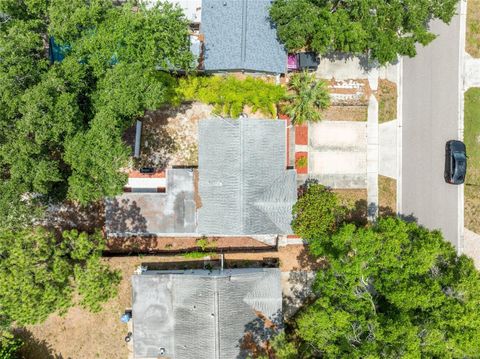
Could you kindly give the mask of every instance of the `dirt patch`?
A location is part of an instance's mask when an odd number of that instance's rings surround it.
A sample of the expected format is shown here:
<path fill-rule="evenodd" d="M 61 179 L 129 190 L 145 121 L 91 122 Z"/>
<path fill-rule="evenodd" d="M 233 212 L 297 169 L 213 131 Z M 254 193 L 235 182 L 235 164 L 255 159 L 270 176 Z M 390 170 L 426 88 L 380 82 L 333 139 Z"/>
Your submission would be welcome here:
<path fill-rule="evenodd" d="M 141 144 L 141 156 L 136 162 L 136 167 L 153 167 L 159 169 L 163 169 L 169 166 L 197 166 L 198 162 L 198 121 L 206 118 L 210 118 L 212 113 L 212 106 L 196 102 L 183 104 L 178 107 L 167 107 L 154 111 L 147 112 L 143 120 Z"/>
<path fill-rule="evenodd" d="M 111 253 L 155 253 L 159 252 L 166 253 L 176 253 L 197 250 L 197 240 L 202 237 L 152 237 L 130 237 L 126 238 L 118 237 L 112 237 L 107 239 L 107 250 Z M 267 250 L 272 247 L 251 237 L 213 237 L 205 237 L 208 241 L 216 243 L 216 248 L 218 251 L 227 250 L 243 250 L 248 249 L 253 250 Z"/>
<path fill-rule="evenodd" d="M 471 56 L 476 58 L 480 58 L 480 0 L 469 0 L 467 7 L 467 20 L 466 43 L 466 50 Z"/>
<path fill-rule="evenodd" d="M 379 216 L 394 216 L 397 211 L 396 205 L 397 191 L 397 181 L 389 177 L 379 175 L 378 178 L 379 202 Z"/>
<path fill-rule="evenodd" d="M 332 106 L 323 112 L 322 117 L 323 119 L 331 121 L 367 121 L 368 115 L 368 106 L 350 106 L 344 105 L 346 106 Z"/>
<path fill-rule="evenodd" d="M 93 314 L 77 307 L 70 309 L 63 318 L 53 314 L 42 325 L 28 326 L 24 332 L 28 342 L 23 353 L 26 359 L 50 359 L 54 357 L 78 359 L 119 359 L 128 357 L 128 350 L 124 339 L 127 333 L 127 325 L 121 322 L 120 318 L 126 308 L 131 307 L 131 276 L 139 265 L 148 265 L 161 264 L 165 267 L 181 269 L 186 266 L 204 266 L 204 260 L 195 261 L 187 260 L 177 256 L 133 256 L 104 259 L 112 268 L 120 270 L 122 275 L 118 296 L 107 303 L 102 312 Z M 226 265 L 243 262 L 257 266 L 268 265 L 275 259 L 282 272 L 296 270 L 312 270 L 319 267 L 321 263 L 311 258 L 308 254 L 307 248 L 303 245 L 294 245 L 283 247 L 276 251 L 257 253 L 234 253 L 225 255 Z"/>
<path fill-rule="evenodd" d="M 378 85 L 378 89 L 375 95 L 377 98 L 379 105 L 379 123 L 382 123 L 394 120 L 397 118 L 397 88 L 396 84 L 388 80 L 380 79 Z"/>

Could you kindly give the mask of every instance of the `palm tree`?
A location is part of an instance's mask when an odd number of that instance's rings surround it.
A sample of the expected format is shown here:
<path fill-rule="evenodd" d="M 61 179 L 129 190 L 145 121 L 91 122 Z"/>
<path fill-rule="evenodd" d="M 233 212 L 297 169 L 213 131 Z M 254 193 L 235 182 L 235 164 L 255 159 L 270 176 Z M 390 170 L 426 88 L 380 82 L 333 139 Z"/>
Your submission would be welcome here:
<path fill-rule="evenodd" d="M 315 122 L 321 121 L 321 115 L 320 111 L 327 109 L 330 105 L 330 95 L 328 91 L 326 83 L 322 81 L 317 81 L 314 74 L 310 74 L 305 71 L 304 72 L 293 75 L 289 83 L 289 89 L 295 93 L 289 97 L 289 103 L 286 107 L 286 113 L 291 119 L 293 124 L 299 125 L 308 121 Z"/>

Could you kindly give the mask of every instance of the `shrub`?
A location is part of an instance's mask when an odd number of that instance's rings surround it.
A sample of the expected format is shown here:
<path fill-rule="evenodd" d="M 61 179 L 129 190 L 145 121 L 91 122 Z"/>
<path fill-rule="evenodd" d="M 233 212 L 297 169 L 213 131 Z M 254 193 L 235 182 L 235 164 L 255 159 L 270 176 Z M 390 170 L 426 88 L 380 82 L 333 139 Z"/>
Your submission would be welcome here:
<path fill-rule="evenodd" d="M 251 107 L 253 112 L 259 111 L 266 116 L 275 118 L 277 115 L 277 105 L 281 100 L 285 98 L 286 92 L 284 88 L 278 85 L 266 82 L 260 79 L 249 77 L 243 80 L 238 79 L 232 76 L 220 77 L 222 76 L 192 76 L 180 80 L 177 92 L 179 101 L 185 100 L 190 101 L 198 101 L 214 105 L 214 113 L 231 117 L 236 119 L 243 111 L 245 106 Z"/>
<path fill-rule="evenodd" d="M 0 333 L 0 359 L 12 359 L 19 358 L 18 352 L 23 345 L 22 340 L 15 338 L 10 331 L 5 331 L 2 333 Z"/>
<path fill-rule="evenodd" d="M 303 156 L 303 157 L 298 158 L 296 162 L 296 167 L 299 168 L 303 168 L 307 167 L 308 163 L 308 161 L 307 157 Z"/>
<path fill-rule="evenodd" d="M 295 234 L 307 240 L 318 239 L 333 232 L 339 223 L 343 220 L 345 213 L 345 208 L 341 206 L 337 197 L 331 190 L 319 184 L 313 183 L 307 185 L 305 191 L 293 207 L 292 213 L 293 215 L 292 228 Z"/>
<path fill-rule="evenodd" d="M 289 101 L 285 108 L 286 113 L 290 116 L 293 124 L 302 124 L 308 121 L 313 122 L 321 121 L 321 115 L 320 111 L 327 109 L 330 105 L 330 95 L 325 82 L 316 80 L 314 74 L 310 74 L 307 72 L 301 72 L 303 73 L 294 74 L 289 83 L 289 88 L 294 94 L 290 96 Z"/>

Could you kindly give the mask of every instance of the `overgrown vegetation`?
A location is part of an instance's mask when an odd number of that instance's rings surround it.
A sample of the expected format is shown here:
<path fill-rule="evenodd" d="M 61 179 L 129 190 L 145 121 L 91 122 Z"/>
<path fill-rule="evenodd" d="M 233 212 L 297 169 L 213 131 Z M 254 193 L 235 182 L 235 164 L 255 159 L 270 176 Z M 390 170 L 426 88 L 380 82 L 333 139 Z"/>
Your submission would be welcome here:
<path fill-rule="evenodd" d="M 304 239 L 308 240 L 316 238 L 320 238 L 334 231 L 337 227 L 344 219 L 346 212 L 344 207 L 340 205 L 339 200 L 335 194 L 327 188 L 321 185 L 313 183 L 306 183 L 302 194 L 292 209 L 293 219 L 291 224 L 294 233 Z"/>
<path fill-rule="evenodd" d="M 18 353 L 22 346 L 23 346 L 23 342 L 19 339 L 14 337 L 14 335 L 8 330 L 3 330 L 5 331 L 0 330 L 0 359 L 15 359 L 19 358 Z"/>
<path fill-rule="evenodd" d="M 0 29 L 0 159 L 1 196 L 9 199 L 3 202 L 1 212 L 17 211 L 30 204 L 21 200 L 29 192 L 37 202 L 49 203 L 67 198 L 85 204 L 120 193 L 126 181 L 126 175 L 121 171 L 127 167 L 130 149 L 122 142 L 122 133 L 147 109 L 154 109 L 172 100 L 172 77 L 155 69 L 160 68 L 191 68 L 193 59 L 188 43 L 188 23 L 181 9 L 164 2 L 147 9 L 142 6 L 133 8 L 131 3 L 116 7 L 109 0 L 57 0 L 53 1 L 5 0 L 0 3 L 1 22 Z M 54 36 L 56 42 L 64 47 L 64 60 L 50 64 L 47 55 L 48 36 Z"/>
<path fill-rule="evenodd" d="M 291 119 L 293 124 L 300 125 L 306 122 L 317 122 L 322 119 L 321 112 L 322 110 L 326 110 L 330 105 L 330 96 L 326 82 L 315 79 L 315 74 L 311 74 L 306 71 L 292 75 L 288 85 L 291 92 L 294 92 L 289 97 L 289 102 L 285 107 L 285 112 Z"/>
<path fill-rule="evenodd" d="M 296 316 L 286 332 L 286 338 L 278 341 L 275 348 L 278 358 L 399 358 L 438 357 L 461 358 L 477 356 L 480 339 L 480 313 L 477 308 L 480 303 L 480 273 L 475 270 L 472 260 L 464 256 L 457 256 L 454 248 L 444 240 L 439 231 L 430 231 L 414 223 L 408 223 L 393 217 L 380 219 L 375 225 L 360 226 L 344 222 L 344 212 L 339 208 L 335 195 L 317 184 L 312 184 L 299 200 L 294 210 L 294 230 L 300 235 L 307 233 L 311 255 L 322 259 L 325 264 L 317 273 L 313 289 L 315 299 L 307 304 Z"/>
<path fill-rule="evenodd" d="M 396 84 L 387 80 L 380 79 L 378 84 L 378 88 L 376 96 L 378 100 L 379 110 L 379 123 L 383 123 L 397 119 L 397 89 Z"/>
<path fill-rule="evenodd" d="M 191 252 L 186 253 L 182 256 L 185 258 L 194 259 L 198 259 L 206 257 L 215 255 L 214 249 L 215 250 L 217 246 L 217 245 L 216 241 L 210 241 L 206 236 L 202 236 L 202 237 L 197 239 L 196 241 L 196 245 L 198 249 L 198 250 Z"/>
<path fill-rule="evenodd" d="M 480 143 L 480 88 L 471 88 L 465 94 L 465 110 L 464 123 L 465 127 L 464 136 L 464 141 L 466 146 L 468 158 L 468 165 L 466 178 L 466 182 L 464 187 L 465 195 L 465 226 L 476 233 L 480 233 Z"/>
<path fill-rule="evenodd" d="M 94 312 L 101 310 L 101 304 L 115 295 L 117 291 L 116 287 L 120 280 L 119 274 L 110 270 L 108 266 L 102 263 L 100 259 L 105 243 L 100 233 L 90 235 L 73 230 L 63 232 L 61 238 L 57 237 L 55 233 L 38 227 L 15 232 L 6 230 L 0 232 L 0 307 L 0 315 L 7 322 L 13 322 L 19 325 L 40 323 L 45 320 L 49 314 L 56 312 L 63 313 L 74 304 L 73 299 L 73 293 L 79 294 L 79 305 Z"/>
<path fill-rule="evenodd" d="M 472 56 L 476 58 L 480 58 L 480 0 L 468 0 L 467 5 L 467 21 L 466 44 L 466 51 Z"/>
<path fill-rule="evenodd" d="M 254 78 L 250 76 L 242 80 L 231 75 L 223 77 L 221 76 L 193 76 L 180 79 L 177 91 L 179 97 L 176 101 L 191 101 L 195 100 L 214 105 L 214 110 L 215 114 L 236 118 L 243 112 L 246 106 L 250 107 L 252 112 L 260 111 L 265 116 L 271 118 L 276 118 L 277 114 L 277 104 L 285 98 L 286 92 L 283 87 L 270 83 L 258 78 Z"/>
<path fill-rule="evenodd" d="M 302 156 L 296 160 L 296 168 L 303 168 L 307 167 L 308 163 L 308 158 L 306 156 Z"/>
<path fill-rule="evenodd" d="M 436 36 L 428 30 L 428 22 L 433 19 L 439 19 L 448 24 L 455 13 L 458 0 L 421 0 L 417 1 L 407 0 L 394 1 L 378 0 L 325 1 L 311 0 L 275 0 L 270 11 L 270 16 L 276 24 L 279 37 L 290 52 L 306 48 L 322 54 L 327 54 L 335 51 L 344 53 L 368 55 L 370 59 L 376 60 L 381 64 L 396 61 L 399 55 L 416 56 L 415 44 L 419 43 L 425 45 L 432 41 Z"/>
<path fill-rule="evenodd" d="M 382 216 L 394 215 L 398 212 L 396 211 L 397 187 L 397 181 L 392 178 L 380 175 L 378 177 L 378 187 L 379 211 L 379 215 Z"/>

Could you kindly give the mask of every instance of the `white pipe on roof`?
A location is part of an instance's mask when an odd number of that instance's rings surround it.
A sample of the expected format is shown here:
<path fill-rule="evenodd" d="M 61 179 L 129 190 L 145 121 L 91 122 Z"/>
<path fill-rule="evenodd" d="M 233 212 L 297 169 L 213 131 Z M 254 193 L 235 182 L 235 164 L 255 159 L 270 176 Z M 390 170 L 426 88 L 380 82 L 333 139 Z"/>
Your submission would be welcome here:
<path fill-rule="evenodd" d="M 140 156 L 140 146 L 141 138 L 142 122 L 138 120 L 137 120 L 136 124 L 135 141 L 134 152 L 134 156 L 135 158 L 139 158 Z"/>

